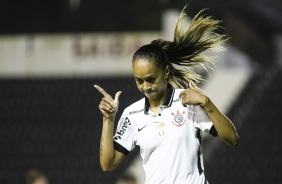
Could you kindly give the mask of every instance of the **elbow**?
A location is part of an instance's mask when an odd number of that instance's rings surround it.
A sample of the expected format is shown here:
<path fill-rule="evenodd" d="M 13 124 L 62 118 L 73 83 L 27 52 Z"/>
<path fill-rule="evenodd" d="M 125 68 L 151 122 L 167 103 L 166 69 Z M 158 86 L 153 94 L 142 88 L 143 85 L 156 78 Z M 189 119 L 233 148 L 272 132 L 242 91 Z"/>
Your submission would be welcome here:
<path fill-rule="evenodd" d="M 223 142 L 226 142 L 228 145 L 233 146 L 237 146 L 239 143 L 239 137 L 236 133 L 235 135 L 226 137 L 222 137 L 221 139 L 225 141 Z"/>
<path fill-rule="evenodd" d="M 110 172 L 114 170 L 114 169 L 103 167 L 101 167 L 103 172 Z"/>
<path fill-rule="evenodd" d="M 108 164 L 106 164 L 100 163 L 102 171 L 105 172 L 110 172 L 115 170 L 115 167 Z"/>
<path fill-rule="evenodd" d="M 110 172 L 114 170 L 113 168 L 101 166 L 103 172 Z"/>
<path fill-rule="evenodd" d="M 237 146 L 238 145 L 240 140 L 238 135 L 236 133 L 236 137 L 234 139 L 232 147 L 233 146 Z"/>
<path fill-rule="evenodd" d="M 230 146 L 237 146 L 239 144 L 239 140 L 240 140 L 238 135 L 237 134 L 235 135 L 231 137 L 230 137 L 228 142 Z"/>

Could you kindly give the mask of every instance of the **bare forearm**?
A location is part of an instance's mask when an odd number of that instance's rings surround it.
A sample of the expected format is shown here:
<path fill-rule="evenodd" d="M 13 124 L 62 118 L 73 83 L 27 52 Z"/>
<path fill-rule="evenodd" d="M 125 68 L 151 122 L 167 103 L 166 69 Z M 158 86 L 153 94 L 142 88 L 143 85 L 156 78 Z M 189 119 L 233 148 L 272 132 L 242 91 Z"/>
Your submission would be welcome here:
<path fill-rule="evenodd" d="M 115 152 L 113 142 L 114 123 L 114 119 L 109 119 L 105 117 L 103 119 L 103 125 L 101 138 L 100 147 L 100 163 L 103 170 L 112 170 L 113 164 L 114 166 Z"/>
<path fill-rule="evenodd" d="M 100 162 L 101 166 L 104 171 L 109 171 L 113 170 L 118 166 L 122 159 L 123 159 L 124 155 L 120 152 L 115 151 L 114 147 L 113 138 L 114 128 L 114 124 L 115 116 L 118 110 L 119 102 L 119 97 L 122 91 L 118 91 L 115 95 L 115 96 L 114 100 L 104 89 L 97 85 L 93 86 L 104 96 L 101 101 L 99 105 L 99 108 L 103 116 L 103 125 L 101 138 L 100 145 Z"/>
<path fill-rule="evenodd" d="M 237 145 L 239 141 L 239 137 L 235 128 L 231 121 L 221 112 L 218 109 L 208 97 L 207 96 L 202 106 L 206 112 L 213 123 L 218 133 L 218 136 L 229 145 Z"/>

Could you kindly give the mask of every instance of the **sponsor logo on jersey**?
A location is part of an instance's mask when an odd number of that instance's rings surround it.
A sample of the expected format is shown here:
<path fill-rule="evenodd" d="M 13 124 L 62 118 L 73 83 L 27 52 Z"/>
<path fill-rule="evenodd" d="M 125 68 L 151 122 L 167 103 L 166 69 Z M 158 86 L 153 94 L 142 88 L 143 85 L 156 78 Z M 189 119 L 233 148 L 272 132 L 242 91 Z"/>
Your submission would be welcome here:
<path fill-rule="evenodd" d="M 185 112 L 184 110 L 181 114 L 179 110 L 178 109 L 176 113 L 170 113 L 173 115 L 173 119 L 172 123 L 176 126 L 180 127 L 185 124 L 186 120 L 183 115 L 185 114 Z"/>
<path fill-rule="evenodd" d="M 181 100 L 181 98 L 177 98 L 179 99 L 173 100 L 173 103 L 177 102 Z"/>
<path fill-rule="evenodd" d="M 138 128 L 138 132 L 139 132 L 144 129 L 147 125 L 144 126 L 140 128 Z"/>
<path fill-rule="evenodd" d="M 127 129 L 131 124 L 130 120 L 126 117 L 123 122 L 121 126 L 117 132 L 116 133 L 116 137 L 115 135 L 114 140 L 122 139 L 121 138 L 121 136 L 125 133 Z"/>
<path fill-rule="evenodd" d="M 142 109 L 138 110 L 129 112 L 129 115 L 136 113 L 138 113 L 144 111 L 144 109 Z"/>

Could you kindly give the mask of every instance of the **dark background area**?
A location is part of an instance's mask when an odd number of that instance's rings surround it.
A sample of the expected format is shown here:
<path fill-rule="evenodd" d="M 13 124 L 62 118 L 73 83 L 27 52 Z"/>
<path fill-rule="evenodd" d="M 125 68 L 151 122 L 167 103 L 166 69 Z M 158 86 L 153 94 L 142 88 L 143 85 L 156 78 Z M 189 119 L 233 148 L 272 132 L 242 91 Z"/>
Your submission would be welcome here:
<path fill-rule="evenodd" d="M 110 78 L 71 78 L 59 79 L 55 78 L 35 79 L 10 79 L 0 80 L 0 163 L 1 167 L 0 172 L 0 184 L 24 183 L 24 176 L 27 171 L 31 169 L 37 169 L 43 172 L 48 178 L 52 184 L 56 184 L 66 183 L 70 184 L 87 183 L 115 183 L 138 153 L 138 148 L 131 152 L 122 164 L 119 169 L 111 173 L 103 173 L 99 163 L 99 148 L 102 125 L 102 116 L 98 108 L 102 95 L 92 85 L 97 84 L 101 85 L 109 94 L 114 95 L 117 91 L 122 89 L 123 92 L 121 96 L 120 109 L 116 116 L 119 117 L 125 107 L 137 100 L 142 96 L 135 86 L 134 78 Z"/>
<path fill-rule="evenodd" d="M 232 14 L 255 29 L 260 33 L 269 36 L 274 33 L 278 33 L 282 31 L 282 21 L 280 17 L 282 16 L 282 4 L 280 0 L 239 0 L 235 1 L 227 0 L 212 0 L 208 1 L 200 0 L 190 0 L 192 1 L 180 0 L 171 1 L 169 0 L 154 0 L 132 1 L 128 0 L 118 1 L 107 0 L 103 1 L 79 0 L 76 4 L 71 2 L 77 2 L 77 0 L 51 0 L 47 1 L 39 0 L 30 0 L 26 1 L 14 0 L 8 1 L 0 0 L 0 34 L 44 33 L 57 33 L 80 32 L 101 32 L 124 31 L 145 31 L 160 30 L 161 16 L 164 10 L 171 9 L 176 9 L 181 10 L 188 3 L 188 9 L 187 13 L 192 16 L 196 14 L 200 9 L 205 8 L 214 16 L 223 18 L 228 14 Z"/>

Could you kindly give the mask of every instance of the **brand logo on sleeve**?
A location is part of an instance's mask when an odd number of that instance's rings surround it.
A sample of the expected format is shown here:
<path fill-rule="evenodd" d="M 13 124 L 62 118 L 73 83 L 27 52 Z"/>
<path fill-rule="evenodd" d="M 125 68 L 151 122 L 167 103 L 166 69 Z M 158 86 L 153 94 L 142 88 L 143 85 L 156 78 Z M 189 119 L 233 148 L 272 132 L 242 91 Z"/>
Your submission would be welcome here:
<path fill-rule="evenodd" d="M 173 115 L 173 119 L 172 123 L 176 126 L 180 127 L 185 124 L 186 120 L 183 115 L 185 114 L 185 112 L 184 110 L 181 114 L 178 109 L 176 113 L 170 113 Z"/>
<path fill-rule="evenodd" d="M 116 136 L 115 135 L 114 140 L 122 139 L 121 138 L 121 137 L 126 131 L 131 124 L 130 120 L 126 117 L 124 120 L 122 125 L 119 129 L 118 131 L 117 129 Z"/>

